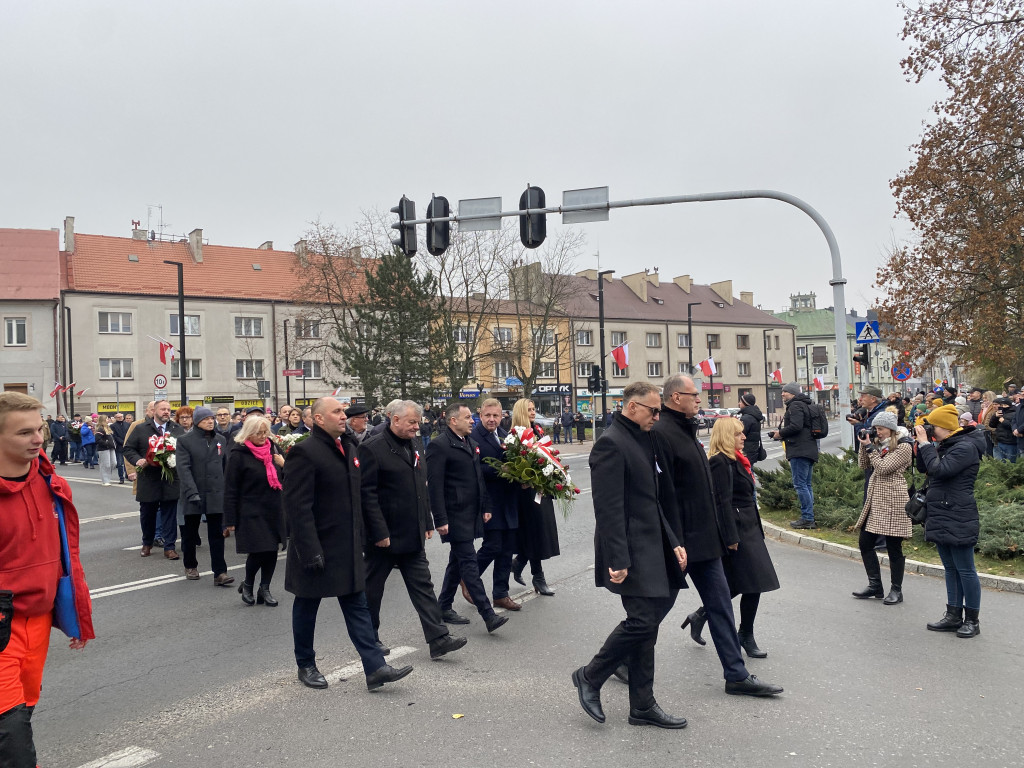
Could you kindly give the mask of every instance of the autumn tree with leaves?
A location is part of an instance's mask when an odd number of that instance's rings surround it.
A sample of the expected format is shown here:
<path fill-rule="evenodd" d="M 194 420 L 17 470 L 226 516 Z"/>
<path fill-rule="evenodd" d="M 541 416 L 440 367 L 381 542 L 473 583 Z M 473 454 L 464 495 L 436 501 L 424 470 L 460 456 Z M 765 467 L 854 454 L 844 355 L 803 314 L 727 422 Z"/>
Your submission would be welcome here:
<path fill-rule="evenodd" d="M 910 52 L 901 63 L 906 77 L 915 82 L 937 74 L 948 89 L 948 96 L 933 106 L 934 117 L 913 149 L 916 156 L 911 166 L 891 182 L 899 213 L 907 217 L 914 230 L 913 242 L 893 246 L 876 279 L 886 293 L 879 309 L 880 319 L 892 326 L 894 337 L 911 355 L 927 365 L 944 353 L 981 371 L 1024 372 L 1024 20 L 1024 4 L 1019 0 L 938 0 L 905 6 L 904 40 L 910 41 Z"/>

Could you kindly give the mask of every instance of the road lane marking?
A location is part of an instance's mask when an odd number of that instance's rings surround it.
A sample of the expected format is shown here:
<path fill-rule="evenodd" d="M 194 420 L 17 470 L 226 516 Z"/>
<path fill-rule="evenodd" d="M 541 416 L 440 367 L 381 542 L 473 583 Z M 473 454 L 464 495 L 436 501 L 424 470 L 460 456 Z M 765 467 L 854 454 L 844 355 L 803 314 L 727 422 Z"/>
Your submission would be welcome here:
<path fill-rule="evenodd" d="M 99 521 L 115 520 L 140 516 L 138 510 L 130 512 L 118 513 L 107 515 L 85 518 L 80 516 L 79 521 L 81 524 Z"/>
<path fill-rule="evenodd" d="M 135 746 L 131 746 L 79 766 L 79 768 L 138 768 L 146 765 L 159 758 L 160 754 L 150 749 Z"/>
<path fill-rule="evenodd" d="M 94 600 L 99 598 L 111 596 L 186 580 L 184 574 L 166 574 L 156 577 L 104 587 L 100 587 L 90 590 L 90 597 Z M 228 571 L 245 569 L 245 563 L 227 567 Z M 200 576 L 213 576 L 213 571 L 201 571 Z M 286 553 L 279 554 L 278 560 L 285 559 Z"/>
<path fill-rule="evenodd" d="M 330 683 L 336 683 L 358 674 L 363 673 L 362 661 L 355 661 L 332 671 L 324 675 L 325 679 Z M 390 653 L 385 659 L 387 663 L 414 652 L 418 649 L 408 646 L 401 646 L 391 649 Z"/>

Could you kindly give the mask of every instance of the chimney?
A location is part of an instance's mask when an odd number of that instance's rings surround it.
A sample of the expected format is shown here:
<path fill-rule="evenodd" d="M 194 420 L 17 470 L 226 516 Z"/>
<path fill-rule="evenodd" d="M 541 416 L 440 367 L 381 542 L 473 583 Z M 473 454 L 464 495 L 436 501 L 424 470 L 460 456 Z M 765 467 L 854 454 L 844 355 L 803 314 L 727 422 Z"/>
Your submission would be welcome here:
<path fill-rule="evenodd" d="M 301 239 L 294 244 L 294 251 L 301 267 L 306 268 L 308 265 L 308 257 L 307 242 L 305 239 Z"/>
<path fill-rule="evenodd" d="M 730 305 L 733 305 L 732 280 L 726 280 L 710 284 L 711 289 L 715 291 L 724 301 Z"/>
<path fill-rule="evenodd" d="M 659 275 L 657 271 L 653 271 L 648 274 L 647 278 L 650 283 L 656 287 L 660 287 L 660 279 Z"/>
<path fill-rule="evenodd" d="M 623 276 L 620 281 L 632 290 L 643 302 L 647 302 L 647 272 L 639 272 L 629 275 Z"/>
<path fill-rule="evenodd" d="M 202 228 L 196 228 L 189 233 L 188 238 L 188 247 L 194 262 L 198 264 L 203 262 L 202 245 Z"/>
<path fill-rule="evenodd" d="M 143 240 L 143 241 L 148 239 L 148 232 L 137 228 L 133 228 L 132 233 L 132 239 L 135 240 Z"/>
<path fill-rule="evenodd" d="M 74 222 L 75 220 L 73 216 L 66 216 L 64 223 L 64 251 L 69 252 L 74 252 L 75 248 L 74 227 Z"/>
<path fill-rule="evenodd" d="M 583 270 L 576 273 L 576 276 L 590 280 L 597 281 L 598 271 L 594 269 L 586 269 L 588 270 Z"/>
<path fill-rule="evenodd" d="M 740 291 L 740 300 L 741 302 L 754 307 L 754 297 L 753 292 L 747 291 Z"/>
<path fill-rule="evenodd" d="M 273 250 L 273 241 L 266 241 L 259 246 L 258 246 L 257 250 Z"/>
<path fill-rule="evenodd" d="M 673 279 L 674 283 L 687 293 L 690 293 L 693 284 L 690 275 L 683 275 Z"/>

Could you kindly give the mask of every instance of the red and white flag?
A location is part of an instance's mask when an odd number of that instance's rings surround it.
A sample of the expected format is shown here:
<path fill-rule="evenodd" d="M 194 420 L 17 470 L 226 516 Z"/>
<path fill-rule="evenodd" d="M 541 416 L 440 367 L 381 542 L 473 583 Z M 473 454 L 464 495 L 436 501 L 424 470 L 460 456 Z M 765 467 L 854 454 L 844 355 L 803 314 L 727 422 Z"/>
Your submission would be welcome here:
<path fill-rule="evenodd" d="M 784 383 L 783 382 L 783 376 L 781 368 L 779 368 L 772 372 L 771 376 L 780 384 Z"/>
<path fill-rule="evenodd" d="M 90 387 L 87 387 L 77 392 L 75 396 L 80 397 L 84 396 L 85 392 L 89 391 Z"/>
<path fill-rule="evenodd" d="M 57 394 L 61 392 L 65 389 L 59 382 L 55 382 L 55 387 L 48 396 L 51 398 L 55 398 Z"/>
<path fill-rule="evenodd" d="M 160 341 L 159 344 L 160 349 L 159 352 L 160 362 L 166 365 L 170 359 L 172 362 L 176 355 L 174 347 L 170 342 Z"/>
<path fill-rule="evenodd" d="M 816 376 L 813 381 L 814 381 L 814 386 L 817 391 L 822 391 L 824 388 L 824 383 L 822 377 Z"/>
<path fill-rule="evenodd" d="M 331 396 L 338 396 L 344 389 L 344 385 L 339 385 L 333 392 L 332 390 Z"/>
<path fill-rule="evenodd" d="M 700 362 L 699 366 L 704 375 L 709 376 L 713 376 L 717 374 L 717 367 L 712 357 L 709 358 Z"/>
<path fill-rule="evenodd" d="M 611 355 L 619 369 L 622 370 L 627 368 L 629 363 L 628 342 L 615 348 L 611 351 Z"/>

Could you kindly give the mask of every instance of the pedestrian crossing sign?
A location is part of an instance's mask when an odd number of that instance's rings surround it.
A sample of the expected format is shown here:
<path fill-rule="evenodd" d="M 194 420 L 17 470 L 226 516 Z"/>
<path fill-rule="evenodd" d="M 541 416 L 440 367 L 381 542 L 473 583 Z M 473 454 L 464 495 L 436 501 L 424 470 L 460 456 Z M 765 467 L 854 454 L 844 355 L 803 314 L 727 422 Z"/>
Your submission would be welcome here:
<path fill-rule="evenodd" d="M 855 326 L 856 336 L 856 343 L 860 344 L 869 343 L 876 343 L 880 341 L 879 330 L 879 325 L 878 321 L 857 322 Z"/>

